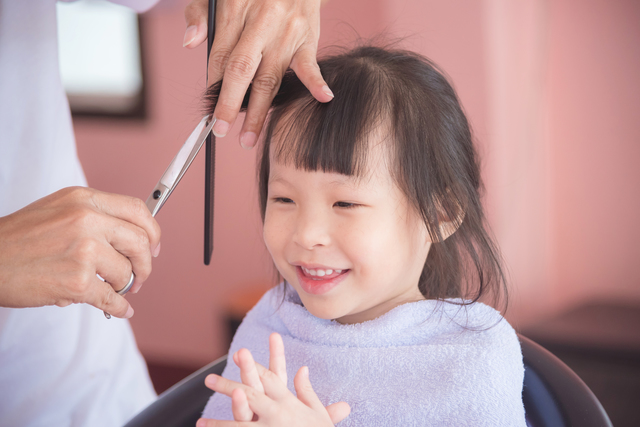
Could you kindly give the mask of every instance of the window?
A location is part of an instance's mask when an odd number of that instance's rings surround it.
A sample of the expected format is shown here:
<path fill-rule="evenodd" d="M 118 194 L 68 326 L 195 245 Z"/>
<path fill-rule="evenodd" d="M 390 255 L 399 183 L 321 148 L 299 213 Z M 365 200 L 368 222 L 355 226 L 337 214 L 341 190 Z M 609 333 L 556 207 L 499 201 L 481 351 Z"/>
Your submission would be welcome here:
<path fill-rule="evenodd" d="M 131 9 L 102 0 L 84 0 L 70 3 L 57 2 L 59 58 L 61 78 L 68 97 L 72 113 L 78 115 L 133 117 L 143 118 L 145 113 L 143 67 L 141 58 L 140 19 L 136 12 Z"/>

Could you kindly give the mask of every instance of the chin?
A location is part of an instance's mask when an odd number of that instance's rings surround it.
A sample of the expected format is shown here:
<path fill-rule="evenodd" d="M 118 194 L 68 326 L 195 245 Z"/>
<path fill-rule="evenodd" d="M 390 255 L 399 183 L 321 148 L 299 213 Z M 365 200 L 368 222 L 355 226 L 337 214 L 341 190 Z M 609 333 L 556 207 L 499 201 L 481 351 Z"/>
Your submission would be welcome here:
<path fill-rule="evenodd" d="M 326 307 L 317 306 L 322 304 L 315 303 L 317 304 L 310 303 L 312 304 L 307 304 L 303 299 L 302 301 L 305 307 L 312 315 L 318 318 L 328 320 L 333 320 L 344 316 L 344 313 L 339 313 L 338 311 L 330 309 Z"/>

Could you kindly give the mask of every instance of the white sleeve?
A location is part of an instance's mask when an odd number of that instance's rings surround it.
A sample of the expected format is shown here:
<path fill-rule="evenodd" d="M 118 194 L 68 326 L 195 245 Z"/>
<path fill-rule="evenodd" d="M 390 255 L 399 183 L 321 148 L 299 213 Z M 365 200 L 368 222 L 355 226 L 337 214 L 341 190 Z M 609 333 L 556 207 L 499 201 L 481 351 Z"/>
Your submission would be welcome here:
<path fill-rule="evenodd" d="M 85 304 L 77 304 L 62 308 L 53 306 L 38 308 L 12 309 L 0 308 L 0 426 L 19 426 L 116 427 L 124 425 L 128 420 L 155 400 L 156 396 L 143 358 L 138 350 L 128 321 L 114 318 L 108 321 L 100 310 Z"/>
<path fill-rule="evenodd" d="M 133 9 L 139 13 L 145 12 L 155 5 L 160 0 L 109 0 L 110 2 L 122 5 L 129 7 Z"/>

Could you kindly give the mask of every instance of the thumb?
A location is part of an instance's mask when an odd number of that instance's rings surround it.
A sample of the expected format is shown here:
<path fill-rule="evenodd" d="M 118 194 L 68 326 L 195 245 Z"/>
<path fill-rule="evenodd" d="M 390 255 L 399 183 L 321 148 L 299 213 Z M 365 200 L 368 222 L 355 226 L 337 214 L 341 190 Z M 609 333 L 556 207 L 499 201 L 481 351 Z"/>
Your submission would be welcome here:
<path fill-rule="evenodd" d="M 350 414 L 350 406 L 345 402 L 338 402 L 327 406 L 326 409 L 330 417 L 333 424 L 337 424 L 344 419 Z"/>
<path fill-rule="evenodd" d="M 208 6 L 208 0 L 192 0 L 185 8 L 184 13 L 187 26 L 183 42 L 183 47 L 194 48 L 200 45 L 207 38 Z"/>
<path fill-rule="evenodd" d="M 95 279 L 95 286 L 92 286 L 93 291 L 87 297 L 86 302 L 91 305 L 110 314 L 115 317 L 122 318 L 128 318 L 132 317 L 134 312 L 132 307 L 124 297 L 116 293 L 112 287 L 108 283 L 101 280 L 96 276 Z"/>

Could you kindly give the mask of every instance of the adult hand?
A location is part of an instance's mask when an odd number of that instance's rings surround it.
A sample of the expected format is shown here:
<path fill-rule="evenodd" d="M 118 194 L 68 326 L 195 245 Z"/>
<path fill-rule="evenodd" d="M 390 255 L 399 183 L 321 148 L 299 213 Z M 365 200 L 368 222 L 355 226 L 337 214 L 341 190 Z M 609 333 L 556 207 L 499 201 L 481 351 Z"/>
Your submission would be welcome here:
<path fill-rule="evenodd" d="M 49 305 L 65 306 L 74 303 L 88 303 L 117 317 L 132 317 L 133 310 L 128 302 L 115 292 L 127 285 L 132 271 L 137 275 L 131 292 L 137 292 L 151 272 L 151 257 L 158 255 L 160 248 L 160 227 L 141 200 L 131 197 L 105 193 L 88 188 L 75 187 L 64 189 L 45 197 L 10 215 L 0 219 L 0 306 L 11 307 L 33 307 Z M 99 279 L 96 274 L 104 278 L 106 282 Z"/>
<path fill-rule="evenodd" d="M 251 95 L 246 115 L 240 135 L 240 144 L 247 149 L 255 146 L 271 103 L 279 88 L 283 74 L 290 67 L 318 101 L 327 102 L 333 99 L 333 94 L 322 77 L 316 58 L 320 27 L 320 0 L 217 0 L 215 34 L 208 67 L 208 81 L 211 85 L 223 79 L 221 91 L 214 114 L 216 121 L 212 132 L 219 137 L 225 136 L 236 118 L 248 87 L 252 84 Z M 207 22 L 208 0 L 192 0 L 185 10 L 187 28 L 184 39 L 184 47 L 193 48 L 201 44 L 207 37 Z"/>
<path fill-rule="evenodd" d="M 214 374 L 207 376 L 205 385 L 215 391 L 231 397 L 234 421 L 225 421 L 205 419 L 198 420 L 197 427 L 234 427 L 250 423 L 259 426 L 287 426 L 291 425 L 312 427 L 331 426 L 341 421 L 350 414 L 350 406 L 344 402 L 338 402 L 330 405 L 325 408 L 313 390 L 309 378 L 308 367 L 301 367 L 294 379 L 297 397 L 288 390 L 284 346 L 280 335 L 274 332 L 270 337 L 270 353 L 269 370 L 255 362 L 249 350 L 243 348 L 233 355 L 233 359 L 241 371 L 242 384 Z"/>

